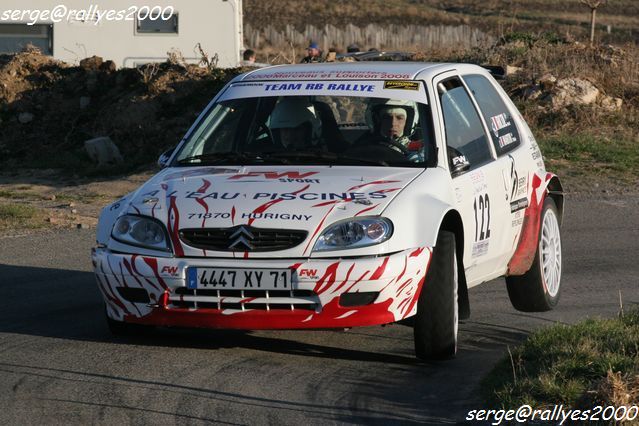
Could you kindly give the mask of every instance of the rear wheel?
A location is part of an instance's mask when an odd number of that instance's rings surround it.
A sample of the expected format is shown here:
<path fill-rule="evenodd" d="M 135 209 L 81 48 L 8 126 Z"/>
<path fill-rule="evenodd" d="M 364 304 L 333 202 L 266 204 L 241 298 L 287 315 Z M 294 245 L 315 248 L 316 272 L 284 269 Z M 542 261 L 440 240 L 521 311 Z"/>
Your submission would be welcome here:
<path fill-rule="evenodd" d="M 429 269 L 418 301 L 414 327 L 414 339 L 416 356 L 421 359 L 448 359 L 455 356 L 457 348 L 458 316 L 458 273 L 456 253 L 455 237 L 453 233 L 448 231 L 441 231 L 434 249 Z"/>
<path fill-rule="evenodd" d="M 552 198 L 547 197 L 544 202 L 541 218 L 539 237 L 536 254 L 530 270 L 523 275 L 506 277 L 508 293 L 512 304 L 517 310 L 527 312 L 539 312 L 551 310 L 556 306 L 559 300 L 560 294 L 562 263 L 561 238 L 557 208 Z"/>

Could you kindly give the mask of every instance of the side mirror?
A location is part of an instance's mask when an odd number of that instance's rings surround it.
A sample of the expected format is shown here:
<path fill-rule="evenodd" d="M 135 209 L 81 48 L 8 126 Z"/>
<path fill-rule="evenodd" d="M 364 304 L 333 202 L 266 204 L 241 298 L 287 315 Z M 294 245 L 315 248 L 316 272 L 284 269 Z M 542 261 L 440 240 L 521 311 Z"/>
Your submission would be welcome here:
<path fill-rule="evenodd" d="M 464 155 L 459 155 L 451 158 L 451 176 L 454 177 L 458 176 L 464 173 L 470 169 L 470 163 Z"/>
<path fill-rule="evenodd" d="M 171 157 L 175 149 L 176 148 L 172 148 L 162 153 L 158 159 L 157 163 L 160 168 L 166 168 L 168 164 Z"/>

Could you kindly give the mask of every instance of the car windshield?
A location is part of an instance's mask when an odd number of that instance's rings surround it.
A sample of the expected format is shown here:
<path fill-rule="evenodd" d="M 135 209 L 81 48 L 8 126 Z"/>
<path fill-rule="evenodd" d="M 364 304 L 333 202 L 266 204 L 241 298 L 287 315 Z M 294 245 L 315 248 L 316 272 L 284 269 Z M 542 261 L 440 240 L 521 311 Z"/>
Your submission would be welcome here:
<path fill-rule="evenodd" d="M 435 155 L 430 111 L 428 105 L 410 100 L 370 97 L 342 96 L 263 96 L 228 99 L 215 104 L 202 118 L 193 130 L 172 163 L 177 166 L 219 165 L 289 164 L 420 167 L 431 165 Z"/>

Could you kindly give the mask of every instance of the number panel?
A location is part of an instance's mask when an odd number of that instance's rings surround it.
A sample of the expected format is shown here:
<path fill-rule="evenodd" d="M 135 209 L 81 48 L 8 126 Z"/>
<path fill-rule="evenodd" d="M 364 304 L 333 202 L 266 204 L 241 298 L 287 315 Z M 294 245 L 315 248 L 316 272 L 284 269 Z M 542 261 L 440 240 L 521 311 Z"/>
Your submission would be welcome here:
<path fill-rule="evenodd" d="M 254 269 L 232 268 L 189 268 L 187 273 L 188 279 L 188 287 L 192 289 L 241 290 L 287 290 L 291 289 L 292 281 L 292 271 L 289 269 Z"/>

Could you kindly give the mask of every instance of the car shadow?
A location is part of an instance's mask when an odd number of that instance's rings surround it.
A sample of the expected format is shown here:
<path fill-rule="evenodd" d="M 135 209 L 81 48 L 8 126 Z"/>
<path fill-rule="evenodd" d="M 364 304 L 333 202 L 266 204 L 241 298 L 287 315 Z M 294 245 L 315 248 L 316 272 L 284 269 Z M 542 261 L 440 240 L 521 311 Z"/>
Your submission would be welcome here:
<path fill-rule="evenodd" d="M 92 272 L 18 266 L 0 264 L 0 276 L 3 282 L 0 286 L 0 299 L 10 303 L 0 314 L 0 332 L 23 334 L 64 339 L 127 344 L 205 349 L 217 349 L 239 347 L 256 350 L 313 357 L 413 365 L 419 363 L 412 353 L 401 354 L 373 353 L 363 350 L 327 346 L 294 340 L 295 335 L 305 331 L 273 331 L 273 337 L 269 337 L 267 332 L 256 333 L 247 331 L 158 328 L 138 336 L 112 336 L 106 326 L 102 302 Z M 470 341 L 461 343 L 476 350 L 486 350 L 495 343 L 511 344 L 524 338 L 527 331 L 494 325 L 468 322 L 460 326 L 462 334 L 483 336 L 482 344 Z M 394 337 L 373 332 L 376 328 L 369 327 L 346 332 L 345 335 L 366 336 L 373 338 L 390 339 Z M 325 331 L 321 333 L 344 333 L 340 331 Z M 395 337 L 399 340 L 410 340 L 405 337 Z"/>
<path fill-rule="evenodd" d="M 398 354 L 378 353 L 353 348 L 335 347 L 295 340 L 296 335 L 305 331 L 293 331 L 254 332 L 246 331 L 161 328 L 152 329 L 140 335 L 112 337 L 104 320 L 104 307 L 92 272 L 8 265 L 0 263 L 0 275 L 3 279 L 0 285 L 0 300 L 7 302 L 7 306 L 0 314 L 0 333 L 13 333 L 73 340 L 170 347 L 184 347 L 209 350 L 239 347 L 262 351 L 321 358 L 339 359 L 412 365 L 421 363 L 414 358 L 413 352 Z M 471 341 L 461 343 L 476 350 L 487 350 L 496 343 L 511 344 L 524 338 L 526 331 L 488 324 L 461 323 L 461 332 L 470 335 L 483 335 L 482 344 Z M 406 336 L 397 337 L 375 333 L 376 327 L 365 327 L 344 333 L 347 336 L 366 336 L 371 338 L 409 340 Z M 323 330 L 322 333 L 343 333 L 342 331 L 331 331 Z"/>

